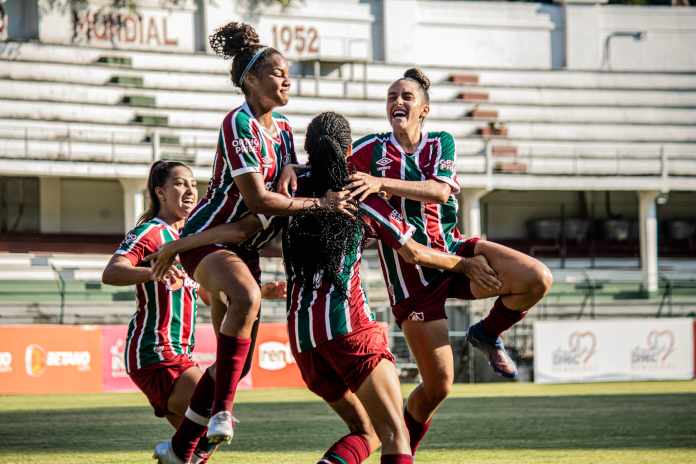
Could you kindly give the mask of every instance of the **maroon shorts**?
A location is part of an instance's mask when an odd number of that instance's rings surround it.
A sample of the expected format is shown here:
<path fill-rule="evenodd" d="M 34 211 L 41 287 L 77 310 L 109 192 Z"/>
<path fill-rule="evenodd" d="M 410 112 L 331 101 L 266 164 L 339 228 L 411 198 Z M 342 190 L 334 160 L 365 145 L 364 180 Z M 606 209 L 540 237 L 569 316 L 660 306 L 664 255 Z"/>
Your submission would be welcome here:
<path fill-rule="evenodd" d="M 356 391 L 383 358 L 395 363 L 394 358 L 388 347 L 386 332 L 381 325 L 375 323 L 338 338 L 324 343 L 309 351 L 297 353 L 293 344 L 293 354 L 305 383 L 309 389 L 329 403 L 335 402 L 344 396 L 347 390 Z"/>
<path fill-rule="evenodd" d="M 222 245 L 217 244 L 213 245 L 207 245 L 184 252 L 180 254 L 180 260 L 187 274 L 193 278 L 196 269 L 202 260 L 210 253 L 220 250 L 227 250 L 233 252 L 239 256 L 249 268 L 256 281 L 260 283 L 261 272 L 258 252 L 237 247 L 230 245 Z"/>
<path fill-rule="evenodd" d="M 193 361 L 189 355 L 178 355 L 171 359 L 157 364 L 140 368 L 128 374 L 133 381 L 146 396 L 154 409 L 155 416 L 164 417 L 170 412 L 168 409 L 168 400 L 174 388 L 175 383 L 184 372 L 190 368 L 198 365 Z"/>
<path fill-rule="evenodd" d="M 455 298 L 469 300 L 475 299 L 470 289 L 470 280 L 466 275 L 459 273 L 444 272 L 441 276 L 426 287 L 420 289 L 408 298 L 392 306 L 392 312 L 398 325 L 401 326 L 402 322 L 406 320 L 423 322 L 437 320 L 446 319 L 445 305 L 447 298 Z M 463 257 L 473 257 L 476 243 L 480 240 L 477 236 L 468 239 L 461 245 L 456 254 Z"/>

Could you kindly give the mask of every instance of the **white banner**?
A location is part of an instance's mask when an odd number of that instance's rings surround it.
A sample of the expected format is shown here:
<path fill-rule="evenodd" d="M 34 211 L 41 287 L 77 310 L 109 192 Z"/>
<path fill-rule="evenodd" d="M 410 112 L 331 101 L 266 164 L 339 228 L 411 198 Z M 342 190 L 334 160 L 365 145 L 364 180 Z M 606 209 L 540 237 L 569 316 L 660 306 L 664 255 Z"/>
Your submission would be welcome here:
<path fill-rule="evenodd" d="M 645 380 L 673 380 L 692 379 L 694 375 L 694 320 L 689 318 L 673 318 L 669 319 L 632 319 L 597 321 L 564 321 L 534 322 L 534 373 L 535 383 L 556 383 Z"/>

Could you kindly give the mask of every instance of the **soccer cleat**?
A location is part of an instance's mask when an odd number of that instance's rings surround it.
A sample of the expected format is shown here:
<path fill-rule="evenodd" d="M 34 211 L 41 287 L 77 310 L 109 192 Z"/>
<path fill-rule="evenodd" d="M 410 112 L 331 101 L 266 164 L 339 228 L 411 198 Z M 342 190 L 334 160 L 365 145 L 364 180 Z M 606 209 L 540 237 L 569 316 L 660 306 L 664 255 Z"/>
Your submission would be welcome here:
<path fill-rule="evenodd" d="M 516 364 L 509 355 L 506 350 L 501 337 L 491 337 L 484 332 L 482 322 L 480 321 L 468 329 L 466 337 L 467 342 L 484 353 L 488 357 L 489 364 L 496 373 L 506 378 L 512 379 L 517 378 L 518 373 Z"/>
<path fill-rule="evenodd" d="M 175 454 L 170 440 L 168 440 L 158 443 L 155 447 L 153 455 L 153 459 L 157 459 L 158 464 L 187 464 Z"/>
<path fill-rule="evenodd" d="M 209 421 L 207 435 L 208 441 L 212 444 L 228 443 L 232 440 L 234 433 L 234 423 L 239 422 L 232 415 L 230 411 L 220 411 L 212 416 Z"/>

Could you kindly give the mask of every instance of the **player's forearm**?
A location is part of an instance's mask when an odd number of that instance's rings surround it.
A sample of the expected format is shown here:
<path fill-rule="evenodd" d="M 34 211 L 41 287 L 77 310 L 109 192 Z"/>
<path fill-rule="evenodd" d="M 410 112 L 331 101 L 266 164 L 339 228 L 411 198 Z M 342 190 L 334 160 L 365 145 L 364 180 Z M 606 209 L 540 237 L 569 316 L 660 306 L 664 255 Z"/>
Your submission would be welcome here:
<path fill-rule="evenodd" d="M 447 203 L 451 192 L 451 188 L 448 184 L 434 180 L 416 181 L 407 181 L 399 179 L 385 178 L 381 178 L 382 182 L 382 189 L 390 194 L 417 201 L 433 203 Z"/>
<path fill-rule="evenodd" d="M 240 244 L 252 236 L 261 226 L 259 219 L 247 220 L 246 218 L 241 221 L 229 224 L 222 224 L 196 234 L 185 237 L 173 242 L 176 253 L 179 253 L 207 245 L 218 243 Z"/>
<path fill-rule="evenodd" d="M 464 272 L 464 266 L 466 258 L 451 254 L 441 252 L 417 243 L 414 239 L 410 239 L 397 251 L 401 257 L 409 263 L 453 272 Z"/>
<path fill-rule="evenodd" d="M 126 286 L 133 285 L 150 281 L 153 277 L 150 269 L 148 268 L 133 266 L 129 264 L 117 263 L 110 263 L 104 270 L 102 276 L 102 283 L 115 286 Z"/>
<path fill-rule="evenodd" d="M 246 204 L 252 212 L 258 214 L 263 214 L 277 216 L 288 216 L 303 210 L 310 208 L 322 207 L 321 199 L 317 198 L 311 198 L 299 197 L 289 198 L 283 195 L 269 191 L 264 191 L 259 197 L 249 202 L 245 199 Z"/>

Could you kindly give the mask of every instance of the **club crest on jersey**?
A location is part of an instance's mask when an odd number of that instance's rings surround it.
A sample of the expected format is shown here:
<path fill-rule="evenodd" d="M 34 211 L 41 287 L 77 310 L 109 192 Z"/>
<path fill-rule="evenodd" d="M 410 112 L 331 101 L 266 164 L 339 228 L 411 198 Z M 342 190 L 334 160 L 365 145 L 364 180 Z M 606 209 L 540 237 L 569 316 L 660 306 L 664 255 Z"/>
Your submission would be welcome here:
<path fill-rule="evenodd" d="M 454 161 L 452 160 L 441 160 L 439 164 L 439 170 L 446 171 L 452 171 L 454 168 Z"/>
<path fill-rule="evenodd" d="M 396 210 L 392 210 L 392 211 L 389 216 L 390 220 L 393 220 L 399 222 L 403 221 L 403 218 L 401 214 Z"/>
<path fill-rule="evenodd" d="M 123 242 L 123 248 L 128 248 L 132 245 L 134 244 L 137 239 L 137 235 L 133 232 L 129 232 L 126 236 Z"/>
<path fill-rule="evenodd" d="M 232 145 L 234 148 L 236 153 L 239 154 L 247 152 L 253 152 L 258 151 L 260 147 L 260 142 L 256 139 L 235 139 L 232 141 Z"/>

